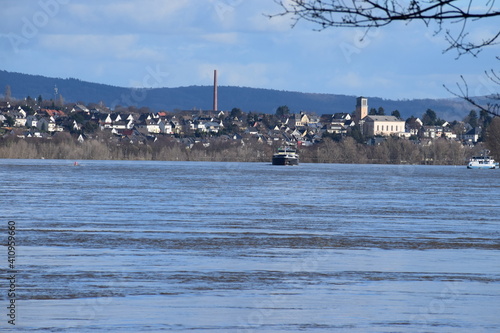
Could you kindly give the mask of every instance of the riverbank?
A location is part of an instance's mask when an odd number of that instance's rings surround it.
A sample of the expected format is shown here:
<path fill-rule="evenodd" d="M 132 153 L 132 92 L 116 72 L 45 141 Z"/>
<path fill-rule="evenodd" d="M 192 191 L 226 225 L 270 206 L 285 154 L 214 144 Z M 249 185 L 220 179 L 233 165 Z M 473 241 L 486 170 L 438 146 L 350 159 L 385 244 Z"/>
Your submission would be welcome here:
<path fill-rule="evenodd" d="M 216 142 L 206 146 L 200 143 L 191 146 L 187 146 L 173 140 L 160 140 L 146 144 L 119 144 L 97 140 L 89 140 L 82 142 L 73 139 L 59 140 L 30 139 L 12 139 L 0 141 L 0 158 L 9 159 L 60 159 L 83 160 L 132 160 L 199 161 L 244 162 L 268 162 L 277 148 L 257 141 L 225 142 Z M 469 157 L 479 152 L 483 148 L 480 144 L 472 148 L 464 146 L 458 142 L 443 139 L 435 140 L 430 145 L 419 145 L 407 140 L 396 138 L 389 138 L 379 145 L 371 146 L 357 143 L 351 137 L 338 142 L 328 139 L 316 145 L 309 147 L 300 147 L 299 151 L 301 163 L 346 163 L 369 164 L 421 164 L 444 165 L 463 165 Z"/>

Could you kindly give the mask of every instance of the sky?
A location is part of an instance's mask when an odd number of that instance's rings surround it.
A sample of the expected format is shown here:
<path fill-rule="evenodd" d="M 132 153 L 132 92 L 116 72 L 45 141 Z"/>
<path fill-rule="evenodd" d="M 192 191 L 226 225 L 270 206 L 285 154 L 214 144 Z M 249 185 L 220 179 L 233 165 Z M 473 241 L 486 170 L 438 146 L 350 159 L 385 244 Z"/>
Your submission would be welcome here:
<path fill-rule="evenodd" d="M 434 34 L 435 27 L 427 27 L 421 22 L 399 23 L 368 31 L 364 39 L 365 30 L 358 28 L 329 29 L 317 31 L 319 27 L 303 21 L 293 27 L 291 16 L 270 18 L 266 15 L 279 13 L 282 9 L 272 0 L 70 0 L 0 0 L 0 69 L 14 72 L 63 78 L 76 78 L 81 80 L 124 87 L 142 88 L 173 87 L 213 84 L 213 71 L 218 70 L 218 85 L 262 88 L 313 93 L 325 93 L 400 99 L 453 97 L 443 86 L 443 84 L 455 91 L 461 75 L 466 79 L 472 95 L 487 95 L 494 89 L 484 72 L 498 67 L 499 61 L 494 58 L 500 54 L 500 46 L 492 46 L 482 51 L 477 58 L 467 55 L 458 58 L 454 51 L 443 52 L 447 45 L 443 34 Z M 496 19 L 477 21 L 470 28 L 470 37 L 481 38 L 494 32 L 500 22 Z"/>

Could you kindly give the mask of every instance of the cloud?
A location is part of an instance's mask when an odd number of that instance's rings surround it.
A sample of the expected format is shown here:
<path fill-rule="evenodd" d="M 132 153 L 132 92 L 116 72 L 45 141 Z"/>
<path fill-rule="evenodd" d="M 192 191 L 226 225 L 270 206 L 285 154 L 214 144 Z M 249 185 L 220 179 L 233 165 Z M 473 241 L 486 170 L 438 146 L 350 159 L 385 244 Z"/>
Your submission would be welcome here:
<path fill-rule="evenodd" d="M 40 39 L 40 44 L 43 48 L 88 56 L 104 54 L 113 54 L 120 53 L 133 47 L 139 37 L 132 35 L 119 35 L 115 36 L 105 35 L 81 34 L 80 35 L 74 34 L 69 35 L 63 34 L 53 34 L 49 35 L 43 35 Z"/>
<path fill-rule="evenodd" d="M 162 0 L 142 0 L 139 2 L 133 0 L 127 1 L 119 1 L 112 3 L 104 3 L 103 9 L 106 14 L 119 18 L 124 18 L 124 19 L 143 24 L 148 24 L 158 22 L 163 22 L 168 23 L 168 20 L 177 17 L 176 15 L 189 13 L 188 6 L 192 5 L 191 1 L 175 0 L 164 1 Z"/>
<path fill-rule="evenodd" d="M 142 0 L 139 2 L 130 0 L 124 1 L 88 1 L 84 3 L 69 3 L 69 11 L 73 17 L 80 19 L 83 22 L 90 21 L 95 22 L 103 19 L 107 22 L 129 22 L 129 24 L 147 24 L 164 21 L 168 24 L 168 20 L 176 17 L 181 12 L 186 13 L 185 9 L 190 6 L 190 1 L 176 0 L 163 1 L 159 0 Z"/>
<path fill-rule="evenodd" d="M 238 43 L 241 39 L 239 34 L 235 32 L 229 32 L 227 33 L 220 33 L 206 34 L 202 35 L 202 38 L 207 41 L 216 43 L 225 44 L 234 44 Z"/>
<path fill-rule="evenodd" d="M 140 37 L 137 35 L 94 35 L 88 34 L 76 35 L 53 34 L 49 35 L 42 35 L 38 44 L 49 51 L 63 53 L 76 59 L 81 58 L 91 59 L 100 58 L 107 58 L 109 57 L 120 60 L 160 61 L 164 56 L 150 47 L 141 47 L 138 42 Z"/>

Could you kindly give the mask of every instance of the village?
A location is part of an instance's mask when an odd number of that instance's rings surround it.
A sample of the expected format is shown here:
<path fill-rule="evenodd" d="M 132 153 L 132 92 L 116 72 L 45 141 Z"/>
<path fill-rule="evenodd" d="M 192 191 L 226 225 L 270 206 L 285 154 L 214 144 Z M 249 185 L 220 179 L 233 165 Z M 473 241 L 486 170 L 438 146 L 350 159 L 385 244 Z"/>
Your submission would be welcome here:
<path fill-rule="evenodd" d="M 145 144 L 149 141 L 154 141 L 163 136 L 174 138 L 189 148 L 198 143 L 208 147 L 213 139 L 244 141 L 253 140 L 273 146 L 287 145 L 310 146 L 319 143 L 326 137 L 339 141 L 348 136 L 355 138 L 357 142 L 369 145 L 378 145 L 390 136 L 410 140 L 416 144 L 427 145 L 438 139 L 458 141 L 465 145 L 474 145 L 482 139 L 484 126 L 491 122 L 491 117 L 482 115 L 480 119 L 473 110 L 467 119 L 450 123 L 438 118 L 433 110 L 424 111 L 422 118 L 412 117 L 405 120 L 400 118 L 398 110 L 387 116 L 382 108 L 368 110 L 368 98 L 358 97 L 353 105 L 354 112 L 317 115 L 312 112 L 291 113 L 286 106 L 278 107 L 275 115 L 252 112 L 246 113 L 237 108 L 229 111 L 178 110 L 174 112 L 141 112 L 135 108 L 118 111 L 95 105 L 72 104 L 50 108 L 34 103 L 30 106 L 26 101 L 8 101 L 0 102 L 0 128 L 3 137 L 31 138 L 50 139 L 59 133 L 65 132 L 69 133 L 80 142 L 91 140 L 100 134 L 117 143 L 124 142 L 139 144 Z"/>

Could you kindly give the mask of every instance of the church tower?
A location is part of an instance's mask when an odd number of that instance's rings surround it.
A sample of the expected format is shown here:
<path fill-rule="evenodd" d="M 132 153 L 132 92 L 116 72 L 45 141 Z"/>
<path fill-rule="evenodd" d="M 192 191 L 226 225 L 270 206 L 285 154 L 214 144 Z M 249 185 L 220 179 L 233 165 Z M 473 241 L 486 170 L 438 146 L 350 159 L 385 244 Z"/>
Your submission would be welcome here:
<path fill-rule="evenodd" d="M 358 97 L 356 100 L 356 107 L 355 114 L 358 121 L 359 121 L 365 118 L 368 114 L 368 102 L 367 98 L 363 97 Z"/>

